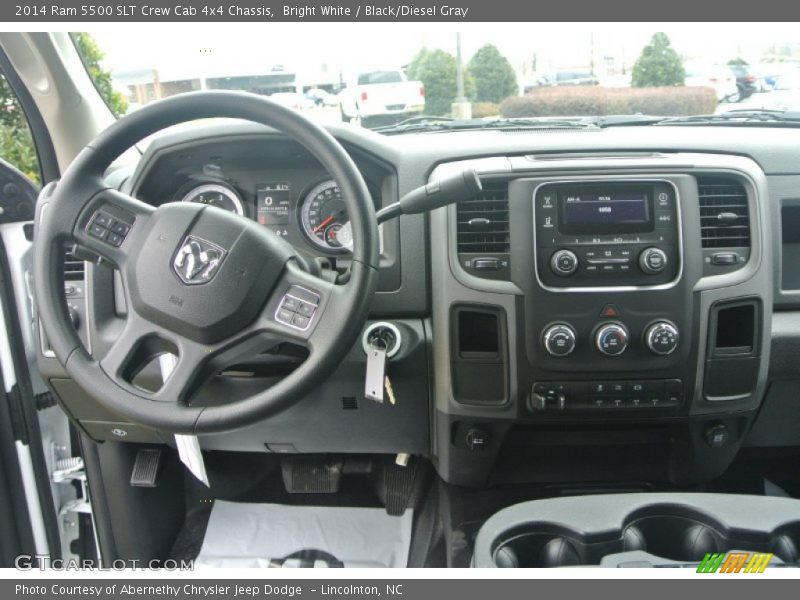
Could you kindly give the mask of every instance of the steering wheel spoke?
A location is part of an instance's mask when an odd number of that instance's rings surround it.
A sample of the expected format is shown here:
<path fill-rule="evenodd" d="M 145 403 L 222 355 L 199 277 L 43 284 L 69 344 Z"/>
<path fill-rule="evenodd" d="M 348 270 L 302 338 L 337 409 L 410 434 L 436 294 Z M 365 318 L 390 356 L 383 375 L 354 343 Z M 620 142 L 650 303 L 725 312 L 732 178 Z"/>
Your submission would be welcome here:
<path fill-rule="evenodd" d="M 71 236 L 78 245 L 105 259 L 118 268 L 122 268 L 130 255 L 138 249 L 137 240 L 141 240 L 143 232 L 147 229 L 146 225 L 155 209 L 151 206 L 124 193 L 110 189 L 100 190 L 87 204 L 74 227 Z"/>

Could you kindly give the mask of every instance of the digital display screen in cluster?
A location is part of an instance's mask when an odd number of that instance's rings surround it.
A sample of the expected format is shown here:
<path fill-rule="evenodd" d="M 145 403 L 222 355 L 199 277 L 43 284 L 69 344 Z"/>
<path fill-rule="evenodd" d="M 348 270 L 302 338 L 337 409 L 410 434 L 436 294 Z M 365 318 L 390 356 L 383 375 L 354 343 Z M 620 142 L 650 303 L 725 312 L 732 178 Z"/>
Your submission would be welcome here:
<path fill-rule="evenodd" d="M 290 201 L 291 188 L 288 183 L 265 183 L 257 185 L 256 203 L 257 201 L 256 214 L 257 222 L 264 226 L 287 225 L 290 221 Z"/>

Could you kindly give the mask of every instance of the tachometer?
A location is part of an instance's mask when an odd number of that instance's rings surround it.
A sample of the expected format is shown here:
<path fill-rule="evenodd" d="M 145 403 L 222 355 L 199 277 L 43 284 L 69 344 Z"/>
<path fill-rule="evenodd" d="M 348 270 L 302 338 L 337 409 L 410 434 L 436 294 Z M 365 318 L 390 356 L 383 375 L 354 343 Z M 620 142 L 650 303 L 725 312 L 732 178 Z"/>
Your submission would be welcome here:
<path fill-rule="evenodd" d="M 228 186 L 220 184 L 203 184 L 193 188 L 184 195 L 181 201 L 186 202 L 194 202 L 216 207 L 244 216 L 244 212 L 242 200 L 236 192 Z"/>
<path fill-rule="evenodd" d="M 340 253 L 352 251 L 352 230 L 348 214 L 339 188 L 335 181 L 329 180 L 314 186 L 303 199 L 300 209 L 300 218 L 303 231 L 311 242 L 316 246 L 328 252 Z"/>

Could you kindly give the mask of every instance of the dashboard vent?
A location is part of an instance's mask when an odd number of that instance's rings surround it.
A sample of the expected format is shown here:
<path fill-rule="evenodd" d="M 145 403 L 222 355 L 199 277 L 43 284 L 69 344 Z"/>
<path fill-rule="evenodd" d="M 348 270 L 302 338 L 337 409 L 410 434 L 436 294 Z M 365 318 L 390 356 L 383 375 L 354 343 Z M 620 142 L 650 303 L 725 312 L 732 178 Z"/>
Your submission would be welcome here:
<path fill-rule="evenodd" d="M 84 280 L 84 261 L 76 258 L 73 253 L 72 245 L 68 245 L 64 251 L 64 277 L 65 281 Z"/>
<path fill-rule="evenodd" d="M 702 178 L 698 180 L 702 243 L 702 248 L 750 248 L 750 229 L 747 193 L 744 188 L 737 180 L 730 178 Z"/>
<path fill-rule="evenodd" d="M 508 207 L 508 183 L 504 181 L 483 181 L 483 191 L 475 198 L 457 202 L 457 247 L 459 253 L 476 253 L 483 254 L 508 253 L 510 249 Z"/>

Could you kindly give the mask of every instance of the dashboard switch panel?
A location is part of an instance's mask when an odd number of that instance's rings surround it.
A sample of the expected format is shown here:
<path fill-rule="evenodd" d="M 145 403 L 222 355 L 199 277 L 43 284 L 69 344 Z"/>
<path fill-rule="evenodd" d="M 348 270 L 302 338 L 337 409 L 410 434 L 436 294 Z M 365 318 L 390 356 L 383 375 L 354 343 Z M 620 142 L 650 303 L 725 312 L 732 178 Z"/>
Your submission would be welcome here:
<path fill-rule="evenodd" d="M 570 382 L 563 381 L 549 382 L 537 382 L 533 384 L 528 407 L 532 412 L 547 411 L 593 411 L 602 410 L 615 411 L 619 410 L 674 409 L 680 407 L 683 402 L 683 381 L 678 379 L 655 379 L 651 380 L 611 381 L 592 381 Z"/>

